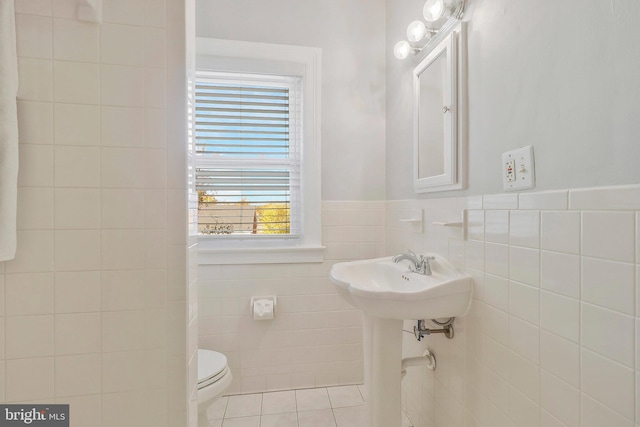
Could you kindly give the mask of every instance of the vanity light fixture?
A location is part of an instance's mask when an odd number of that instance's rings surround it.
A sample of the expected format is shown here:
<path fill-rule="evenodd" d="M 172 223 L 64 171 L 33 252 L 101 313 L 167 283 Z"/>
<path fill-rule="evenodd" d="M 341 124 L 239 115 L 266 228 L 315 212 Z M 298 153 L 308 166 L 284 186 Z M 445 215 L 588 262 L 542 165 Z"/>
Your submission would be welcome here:
<path fill-rule="evenodd" d="M 463 13 L 466 0 L 427 0 L 423 8 L 423 15 L 425 20 L 432 25 L 443 19 L 447 19 L 445 23 L 441 25 L 439 29 L 431 28 L 422 21 L 418 20 L 412 22 L 408 25 L 406 33 L 407 41 L 399 41 L 394 47 L 394 56 L 398 59 L 405 59 L 411 54 L 417 54 L 430 44 L 431 39 L 435 39 L 440 31 L 450 27 L 451 22 L 460 20 Z M 418 43 L 425 41 L 426 41 L 422 46 L 418 46 Z"/>
<path fill-rule="evenodd" d="M 423 11 L 423 15 L 426 20 L 430 22 L 434 22 L 442 18 L 447 10 L 444 0 L 427 0 L 424 6 Z"/>
<path fill-rule="evenodd" d="M 422 49 L 414 47 L 408 42 L 403 40 L 395 44 L 394 49 L 394 56 L 398 59 L 403 59 L 407 58 L 411 54 L 417 54 Z"/>
<path fill-rule="evenodd" d="M 432 34 L 436 33 L 436 31 L 427 27 L 422 21 L 418 20 L 411 22 L 407 28 L 407 33 L 406 31 L 407 38 L 410 43 L 415 43 L 419 42 L 427 37 L 431 37 Z"/>
<path fill-rule="evenodd" d="M 397 43 L 394 47 L 394 56 L 398 59 L 405 59 L 411 54 L 416 54 L 422 51 L 420 47 L 415 46 L 415 44 L 425 39 L 431 38 L 436 31 L 427 27 L 422 21 L 418 20 L 411 22 L 407 28 L 406 34 L 408 41 L 403 40 Z"/>

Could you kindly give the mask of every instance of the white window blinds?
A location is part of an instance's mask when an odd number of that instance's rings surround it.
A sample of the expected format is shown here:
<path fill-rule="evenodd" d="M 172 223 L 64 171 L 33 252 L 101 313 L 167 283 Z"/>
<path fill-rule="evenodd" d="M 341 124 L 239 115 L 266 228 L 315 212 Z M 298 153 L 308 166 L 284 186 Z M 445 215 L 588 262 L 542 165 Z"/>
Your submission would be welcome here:
<path fill-rule="evenodd" d="M 199 198 L 198 221 L 200 234 L 221 236 L 226 235 L 240 236 L 281 235 L 296 236 L 300 234 L 300 174 L 302 78 L 289 76 L 275 76 L 228 73 L 198 72 L 196 80 L 195 136 L 196 144 L 196 187 Z"/>

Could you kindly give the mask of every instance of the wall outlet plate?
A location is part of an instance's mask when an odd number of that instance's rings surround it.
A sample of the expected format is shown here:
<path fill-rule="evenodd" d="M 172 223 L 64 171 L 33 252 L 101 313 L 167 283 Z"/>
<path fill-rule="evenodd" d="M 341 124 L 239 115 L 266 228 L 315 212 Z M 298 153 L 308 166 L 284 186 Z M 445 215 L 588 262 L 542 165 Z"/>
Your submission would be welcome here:
<path fill-rule="evenodd" d="M 535 174 L 533 148 L 530 144 L 528 146 L 502 153 L 502 178 L 504 191 L 514 191 L 535 188 Z"/>

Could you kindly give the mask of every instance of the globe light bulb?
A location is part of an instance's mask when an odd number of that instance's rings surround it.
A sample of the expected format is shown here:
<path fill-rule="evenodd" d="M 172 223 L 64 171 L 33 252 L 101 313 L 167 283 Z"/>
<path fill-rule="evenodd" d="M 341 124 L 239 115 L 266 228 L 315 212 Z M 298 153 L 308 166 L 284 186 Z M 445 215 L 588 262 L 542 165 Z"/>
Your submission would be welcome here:
<path fill-rule="evenodd" d="M 427 34 L 427 29 L 425 25 L 422 21 L 417 20 L 410 23 L 407 29 L 406 35 L 408 40 L 413 43 L 418 42 L 425 38 Z"/>
<path fill-rule="evenodd" d="M 445 10 L 445 5 L 444 0 L 428 0 L 425 4 L 423 9 L 423 13 L 424 17 L 427 21 L 432 22 L 439 20 L 444 14 Z"/>
<path fill-rule="evenodd" d="M 412 50 L 412 48 L 408 41 L 401 41 L 397 43 L 396 43 L 394 47 L 394 56 L 398 59 L 404 59 L 408 57 Z"/>

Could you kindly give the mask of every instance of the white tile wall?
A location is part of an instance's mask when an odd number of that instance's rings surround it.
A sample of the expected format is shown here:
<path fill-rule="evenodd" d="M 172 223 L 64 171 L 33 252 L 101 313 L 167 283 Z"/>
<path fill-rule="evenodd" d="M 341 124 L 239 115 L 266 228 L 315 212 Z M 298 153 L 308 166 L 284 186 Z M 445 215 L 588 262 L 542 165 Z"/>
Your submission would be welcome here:
<path fill-rule="evenodd" d="M 62 355 L 92 353 L 100 352 L 101 348 L 101 317 L 99 313 L 76 313 L 72 314 L 64 314 L 56 315 L 55 335 L 56 349 L 56 355 Z"/>
<path fill-rule="evenodd" d="M 540 251 L 540 288 L 547 291 L 553 292 L 576 299 L 580 297 L 580 269 L 581 259 L 578 255 L 556 252 Z"/>
<path fill-rule="evenodd" d="M 382 256 L 384 248 L 384 202 L 342 202 L 324 201 L 323 206 L 323 243 L 326 247 L 324 263 L 315 264 L 288 264 L 228 266 L 203 265 L 199 267 L 200 288 L 199 309 L 200 347 L 223 352 L 228 358 L 235 378 L 229 393 L 247 393 L 331 385 L 361 383 L 363 374 L 362 353 L 361 313 L 342 300 L 335 292 L 327 276 L 331 267 L 335 262 Z M 277 295 L 278 301 L 275 319 L 271 321 L 253 321 L 250 312 L 250 296 Z"/>
<path fill-rule="evenodd" d="M 95 25 L 88 23 L 81 22 L 71 19 L 53 19 L 53 41 L 54 59 L 61 61 L 72 61 L 94 63 L 100 62 L 100 51 L 99 47 L 100 29 Z"/>
<path fill-rule="evenodd" d="M 632 370 L 587 350 L 583 349 L 581 353 L 581 361 L 582 365 L 581 376 L 582 389 L 584 393 L 599 401 L 628 419 L 634 420 L 634 376 Z"/>
<path fill-rule="evenodd" d="M 52 59 L 52 22 L 49 18 L 40 16 L 23 14 L 16 14 L 16 21 L 17 45 L 17 52 L 19 56 L 24 57 Z"/>
<path fill-rule="evenodd" d="M 52 16 L 52 0 L 37 0 L 33 1 L 29 0 L 15 0 L 15 7 L 16 13 L 31 14 L 48 16 Z"/>
<path fill-rule="evenodd" d="M 53 141 L 53 109 L 51 103 L 42 102 L 24 101 L 17 101 L 18 117 L 29 117 L 29 120 L 19 120 L 19 130 L 20 140 L 25 143 L 34 144 L 51 144 Z"/>
<path fill-rule="evenodd" d="M 36 101 L 51 102 L 53 97 L 53 66 L 52 61 L 47 60 L 24 57 L 18 59 L 19 73 L 19 84 L 18 99 L 26 101 Z"/>
<path fill-rule="evenodd" d="M 542 328 L 577 343 L 580 341 L 580 304 L 579 300 L 568 298 L 549 292 L 541 292 L 540 297 L 540 323 Z"/>
<path fill-rule="evenodd" d="M 57 144 L 68 146 L 80 145 L 81 146 L 95 146 L 96 142 L 100 140 L 100 115 L 101 107 L 90 105 L 68 104 L 62 104 L 56 103 L 54 107 L 54 113 L 56 118 L 54 126 L 54 135 Z M 104 126 L 105 130 L 110 127 Z"/>
<path fill-rule="evenodd" d="M 521 319 L 534 325 L 539 325 L 540 310 L 539 299 L 540 301 L 539 290 L 537 287 L 530 286 L 513 281 L 511 281 L 508 289 L 509 295 L 509 313 Z"/>
<path fill-rule="evenodd" d="M 558 377 L 572 386 L 578 388 L 580 385 L 580 346 L 553 333 L 542 330 L 540 334 L 540 364 L 541 368 Z"/>
<path fill-rule="evenodd" d="M 503 244 L 485 243 L 485 272 L 493 274 L 501 277 L 508 278 L 509 276 L 509 247 Z"/>
<path fill-rule="evenodd" d="M 640 185 L 509 195 L 485 196 L 483 200 L 445 199 L 387 202 L 386 253 L 393 254 L 407 247 L 420 251 L 435 248 L 474 277 L 474 301 L 468 315 L 455 321 L 464 336 L 450 341 L 433 335 L 418 345 L 405 338 L 404 356 L 417 356 L 426 346 L 436 353 L 440 365 L 436 373 L 411 371 L 403 381 L 403 406 L 416 427 L 443 426 L 487 427 L 527 426 L 536 427 L 640 426 L 640 330 L 640 234 L 639 203 Z M 424 209 L 427 225 L 444 217 L 455 217 L 471 204 L 474 208 L 467 212 L 467 242 L 463 240 L 464 233 L 427 226 L 423 234 L 409 233 L 397 220 L 400 212 L 418 208 Z M 464 410 L 464 420 L 438 402 L 437 394 L 447 396 Z M 459 346 L 464 368 L 452 363 L 442 366 L 443 357 L 449 358 L 451 346 Z M 420 385 L 436 381 L 436 393 L 419 393 Z M 456 389 L 465 388 L 465 393 L 459 396 Z M 438 381 L 439 376 L 453 380 Z"/>
<path fill-rule="evenodd" d="M 558 378 L 542 370 L 540 374 L 541 380 L 541 407 L 561 420 L 567 427 L 572 426 L 576 427 L 580 425 L 580 394 L 579 390 L 569 385 Z"/>
<path fill-rule="evenodd" d="M 635 216 L 634 212 L 589 212 L 587 211 L 582 213 L 582 255 L 603 258 L 617 261 L 630 262 L 634 261 L 635 244 L 634 240 L 635 230 Z"/>
<path fill-rule="evenodd" d="M 484 211 L 485 225 L 484 235 L 487 242 L 500 243 L 508 243 L 509 236 L 508 232 L 509 228 L 509 211 L 497 210 Z M 471 215 L 477 215 L 483 212 L 482 211 L 475 212 Z"/>
<path fill-rule="evenodd" d="M 100 85 L 100 68 L 98 64 L 76 62 L 54 61 L 53 66 L 53 89 L 55 102 L 81 104 L 100 104 L 102 95 Z"/>
<path fill-rule="evenodd" d="M 511 246 L 509 256 L 510 262 L 509 267 L 510 271 L 509 278 L 530 285 L 538 287 L 539 285 L 539 275 L 540 271 L 539 262 L 539 251 L 535 249 L 521 248 L 522 247 Z"/>
<path fill-rule="evenodd" d="M 184 39 L 167 47 L 167 33 L 185 36 L 184 2 L 172 2 L 170 9 L 164 0 L 104 0 L 103 24 L 84 23 L 76 20 L 76 0 L 17 0 L 16 13 L 20 83 L 18 99 L 20 142 L 18 248 L 17 259 L 0 264 L 0 402 L 71 403 L 72 425 L 79 427 L 105 427 L 126 425 L 187 426 L 186 331 L 186 296 L 187 244 L 185 203 L 171 213 L 167 204 L 169 192 L 186 194 L 186 163 L 173 162 L 170 179 L 167 151 L 185 152 L 185 64 Z"/>
<path fill-rule="evenodd" d="M 520 210 L 510 212 L 509 239 L 509 243 L 512 245 L 533 248 L 539 248 L 540 242 L 540 212 L 536 210 Z"/>
<path fill-rule="evenodd" d="M 505 312 L 509 312 L 509 305 L 517 302 L 513 301 L 510 301 L 509 294 L 509 283 L 508 279 L 502 277 L 487 273 L 484 278 L 484 288 L 482 289 L 483 301 L 496 308 Z"/>
<path fill-rule="evenodd" d="M 580 213 L 573 211 L 543 211 L 541 217 L 541 249 L 575 254 L 579 253 L 580 245 Z"/>

